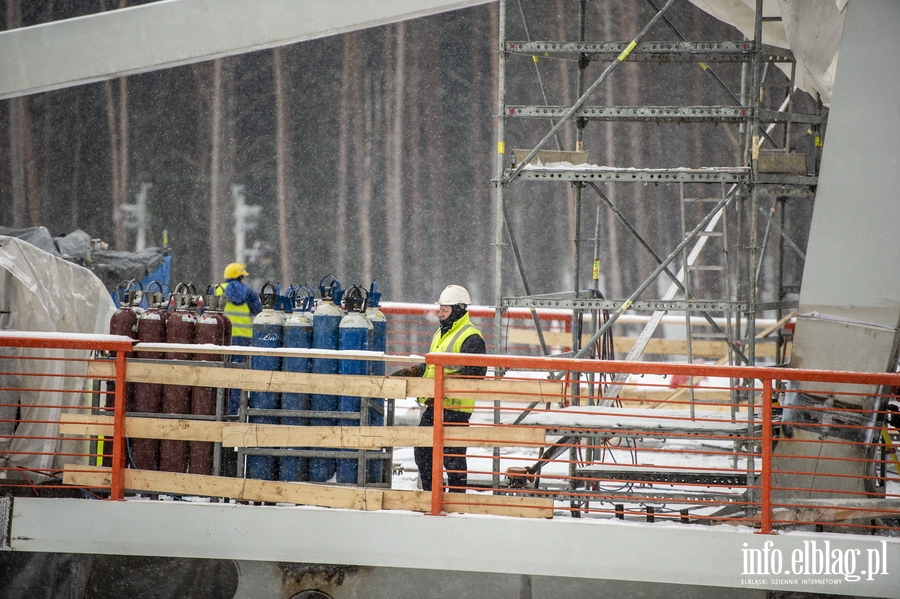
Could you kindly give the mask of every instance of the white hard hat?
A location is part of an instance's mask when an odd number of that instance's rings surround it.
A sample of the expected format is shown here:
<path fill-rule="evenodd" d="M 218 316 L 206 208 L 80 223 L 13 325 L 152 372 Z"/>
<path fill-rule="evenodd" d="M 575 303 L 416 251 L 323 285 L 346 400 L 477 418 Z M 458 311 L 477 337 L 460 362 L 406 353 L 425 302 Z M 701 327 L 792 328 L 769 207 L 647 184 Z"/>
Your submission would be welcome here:
<path fill-rule="evenodd" d="M 463 304 L 467 305 L 471 303 L 470 295 L 464 287 L 457 285 L 448 285 L 442 292 L 439 299 L 436 303 L 443 306 L 450 306 L 458 304 Z"/>

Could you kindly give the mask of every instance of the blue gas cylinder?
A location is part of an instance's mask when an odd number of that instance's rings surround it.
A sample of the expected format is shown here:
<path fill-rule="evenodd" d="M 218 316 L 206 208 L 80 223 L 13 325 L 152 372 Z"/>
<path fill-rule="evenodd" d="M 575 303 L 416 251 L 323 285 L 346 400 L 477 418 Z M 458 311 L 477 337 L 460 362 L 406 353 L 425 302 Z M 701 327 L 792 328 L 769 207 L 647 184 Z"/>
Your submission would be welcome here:
<path fill-rule="evenodd" d="M 339 346 L 342 353 L 346 351 L 368 351 L 372 332 L 372 326 L 365 314 L 366 298 L 364 289 L 354 285 L 344 294 L 344 301 L 347 313 L 342 319 L 339 326 Z M 357 396 L 347 396 L 343 395 L 338 397 L 338 411 L 351 414 L 355 417 L 339 419 L 340 426 L 358 426 L 362 424 L 368 425 L 367 418 L 361 412 L 361 398 Z M 359 459 L 338 459 L 337 468 L 337 482 L 348 484 L 360 483 Z M 339 363 L 339 375 L 367 375 L 370 369 L 369 360 L 342 358 Z"/>
<path fill-rule="evenodd" d="M 262 348 L 281 348 L 283 344 L 283 335 L 285 316 L 282 310 L 275 310 L 279 297 L 272 283 L 266 283 L 260 293 L 263 309 L 253 320 L 253 329 L 252 346 Z M 247 456 L 246 477 L 267 480 L 275 480 L 277 463 L 274 456 Z M 280 408 L 280 392 L 270 392 L 252 391 L 249 395 L 249 408 L 254 409 L 274 410 Z M 252 355 L 249 366 L 254 370 L 281 370 L 282 360 L 280 356 L 260 355 Z M 278 420 L 276 416 L 251 416 L 248 422 L 263 424 L 277 424 Z M 267 293 L 266 288 L 272 289 Z"/>
<path fill-rule="evenodd" d="M 381 295 L 374 280 L 371 284 L 367 299 L 366 314 L 372 325 L 372 336 L 369 346 L 370 350 L 374 352 L 386 353 L 387 325 L 387 320 L 384 314 L 379 310 Z M 381 398 L 374 398 L 370 400 L 369 425 L 374 426 L 383 426 L 385 422 L 385 400 Z M 382 482 L 385 460 L 370 460 L 367 464 L 367 482 L 372 483 Z M 375 376 L 385 376 L 385 362 L 378 360 L 370 360 L 370 373 Z"/>
<path fill-rule="evenodd" d="M 301 298 L 292 297 L 293 311 L 286 318 L 284 324 L 284 348 L 310 349 L 313 345 L 313 311 L 314 298 L 311 294 Z M 279 481 L 309 481 L 309 457 L 282 456 L 279 460 Z M 308 411 L 310 407 L 310 395 L 305 393 L 293 393 L 283 392 L 281 398 L 281 410 Z M 285 357 L 282 361 L 283 372 L 308 373 L 312 370 L 312 360 L 307 357 Z M 309 425 L 309 419 L 301 416 L 286 416 L 281 418 L 281 425 Z"/>
<path fill-rule="evenodd" d="M 316 308 L 313 317 L 313 348 L 319 350 L 330 350 L 337 351 L 339 347 L 339 328 L 343 314 L 340 304 L 343 293 L 340 282 L 329 275 L 320 281 L 321 302 Z M 314 457 L 310 459 L 310 482 L 325 482 L 335 475 L 335 462 L 334 458 Z M 310 402 L 312 411 L 327 412 L 336 412 L 338 399 L 336 395 L 311 394 Z M 338 374 L 339 362 L 337 358 L 314 358 L 312 362 L 312 372 L 316 374 Z M 325 417 L 311 417 L 309 424 L 313 426 L 336 426 L 336 419 Z M 329 284 L 325 286 L 325 280 L 332 278 Z"/>

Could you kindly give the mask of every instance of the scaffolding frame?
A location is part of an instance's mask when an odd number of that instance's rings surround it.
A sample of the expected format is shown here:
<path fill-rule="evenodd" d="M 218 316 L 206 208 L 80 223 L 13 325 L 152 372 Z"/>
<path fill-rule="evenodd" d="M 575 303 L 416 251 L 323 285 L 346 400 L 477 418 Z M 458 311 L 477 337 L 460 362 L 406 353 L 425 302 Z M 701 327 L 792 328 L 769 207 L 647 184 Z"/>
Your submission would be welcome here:
<path fill-rule="evenodd" d="M 495 183 L 496 196 L 495 265 L 496 348 L 500 348 L 501 312 L 512 307 L 573 309 L 573 317 L 586 311 L 596 315 L 590 340 L 582 345 L 581 318 L 573 318 L 572 351 L 561 356 L 592 357 L 596 342 L 625 311 L 684 311 L 688 346 L 693 336 L 689 319 L 696 314 L 703 316 L 728 345 L 729 363 L 756 364 L 757 317 L 764 312 L 775 312 L 779 321 L 797 305 L 786 298 L 783 267 L 785 245 L 803 257 L 803 253 L 785 232 L 783 207 L 787 198 L 813 198 L 817 181 L 824 117 L 821 101 L 813 115 L 794 111 L 794 57 L 789 50 L 762 44 L 762 22 L 781 18 L 762 14 L 762 0 L 757 0 L 754 39 L 688 41 L 665 15 L 677 0 L 668 0 L 661 7 L 653 0 L 646 0 L 654 15 L 631 41 L 586 41 L 587 0 L 576 0 L 579 37 L 576 41 L 532 41 L 522 0 L 500 0 L 497 165 Z M 624 168 L 584 164 L 583 129 L 591 121 L 621 122 L 739 123 L 741 165 L 694 168 Z M 551 181 L 574 184 L 575 227 L 573 276 L 574 290 L 533 296 L 504 198 L 507 186 L 520 181 Z M 689 230 L 675 249 L 661 258 L 614 206 L 597 184 L 643 182 L 675 184 L 714 184 L 727 189 L 698 225 Z M 624 299 L 601 299 L 581 288 L 583 190 L 592 190 L 644 249 L 650 252 L 657 265 L 651 275 Z M 729 96 L 732 106 L 620 106 L 588 105 L 592 95 L 622 62 L 695 63 Z M 739 202 L 736 246 L 739 254 L 726 261 L 725 278 L 734 277 L 735 285 L 725 285 L 724 297 L 699 299 L 691 296 L 689 253 L 697 240 L 709 235 L 705 228 L 731 202 Z M 576 101 L 570 106 L 550 106 L 536 55 L 577 62 Z M 507 62 L 518 57 L 534 58 L 537 83 L 545 105 L 520 105 L 507 102 Z M 763 253 L 772 231 L 781 236 L 776 301 L 761 302 L 759 281 L 762 273 Z M 542 139 L 526 153 L 506 150 L 506 135 L 522 119 L 544 119 L 553 123 Z M 768 68 L 777 63 L 790 63 L 790 82 L 784 103 L 776 111 L 765 105 L 760 94 Z M 791 128 L 795 125 L 806 127 L 816 138 L 812 169 L 791 170 Z M 503 250 L 507 238 L 526 294 L 521 297 L 503 297 Z M 558 133 L 566 123 L 575 123 L 575 149 L 553 153 L 552 164 L 534 163 L 553 139 L 561 149 Z M 741 63 L 741 92 L 733 93 L 715 71 L 716 64 Z M 660 300 L 641 300 L 640 295 L 661 275 L 668 277 L 676 291 Z M 526 37 L 524 41 L 507 39 L 507 24 L 514 6 L 521 16 Z M 767 164 L 760 168 L 760 146 L 767 143 L 777 148 L 776 167 Z M 598 61 L 610 62 L 595 81 L 586 86 L 585 73 L 588 64 Z M 676 40 L 644 41 L 658 23 L 665 26 Z M 669 267 L 680 255 L 684 282 Z M 533 319 L 544 354 L 549 354 L 537 318 Z M 711 314 L 724 314 L 729 324 L 722 330 Z M 596 316 L 603 309 L 612 314 L 602 325 Z M 760 203 L 763 197 L 774 198 L 768 212 Z M 772 137 L 775 127 L 781 127 L 779 143 Z M 626 359 L 638 359 L 641 347 Z M 779 207 L 782 223 L 772 216 Z M 595 282 L 598 253 L 595 240 Z M 779 355 L 784 345 L 779 330 Z M 766 226 L 760 241 L 760 223 Z"/>

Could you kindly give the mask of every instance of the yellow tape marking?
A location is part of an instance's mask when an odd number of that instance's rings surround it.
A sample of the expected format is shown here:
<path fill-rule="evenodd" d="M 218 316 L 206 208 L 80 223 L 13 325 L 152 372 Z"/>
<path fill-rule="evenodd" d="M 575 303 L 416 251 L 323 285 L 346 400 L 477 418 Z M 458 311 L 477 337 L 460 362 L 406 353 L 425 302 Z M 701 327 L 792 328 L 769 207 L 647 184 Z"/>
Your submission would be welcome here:
<path fill-rule="evenodd" d="M 618 57 L 618 59 L 620 62 L 624 61 L 627 57 L 634 49 L 637 45 L 637 42 L 633 40 L 626 48 Z"/>

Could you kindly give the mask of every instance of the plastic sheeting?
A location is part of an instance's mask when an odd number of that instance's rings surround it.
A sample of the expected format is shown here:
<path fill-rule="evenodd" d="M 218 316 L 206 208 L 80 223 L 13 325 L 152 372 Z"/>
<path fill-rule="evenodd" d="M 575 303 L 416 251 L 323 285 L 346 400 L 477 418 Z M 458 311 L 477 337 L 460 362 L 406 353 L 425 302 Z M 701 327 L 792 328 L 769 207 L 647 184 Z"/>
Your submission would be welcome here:
<path fill-rule="evenodd" d="M 0 329 L 36 332 L 106 334 L 115 305 L 105 286 L 91 271 L 39 249 L 30 243 L 12 237 L 0 236 Z M 0 347 L 0 360 L 5 380 L 0 398 L 0 467 L 21 469 L 21 476 L 37 482 L 63 466 L 62 459 L 53 456 L 64 451 L 82 449 L 74 441 L 63 443 L 57 440 L 58 424 L 45 422 L 58 418 L 61 410 L 34 409 L 28 404 L 66 407 L 85 404 L 86 394 L 67 392 L 81 389 L 85 379 L 87 366 L 85 362 L 23 360 L 15 357 L 60 357 L 61 351 Z M 87 351 L 64 351 L 65 357 L 87 358 Z M 14 471 L 0 470 L 0 477 L 13 477 Z M 22 377 L 16 374 L 26 372 L 47 375 Z M 16 390 L 24 387 L 41 391 Z M 77 375 L 70 378 L 59 375 Z"/>
<path fill-rule="evenodd" d="M 131 280 L 142 281 L 145 289 L 152 279 L 168 286 L 170 257 L 166 247 L 154 247 L 134 252 L 117 251 L 96 247 L 90 235 L 82 230 L 78 229 L 64 236 L 52 237 L 45 226 L 23 229 L 12 229 L 0 226 L 0 234 L 24 240 L 49 253 L 89 269 L 102 281 L 110 293 L 115 293 L 121 282 Z"/>
<path fill-rule="evenodd" d="M 830 105 L 838 54 L 844 24 L 844 10 L 848 0 L 763 0 L 763 15 L 767 17 L 781 16 L 782 21 L 768 21 L 763 23 L 763 43 L 792 50 L 797 62 L 796 87 L 813 95 L 819 93 L 824 104 Z M 756 0 L 690 0 L 693 4 L 715 17 L 735 27 L 749 39 L 754 39 Z M 777 65 L 783 70 L 790 65 Z"/>

